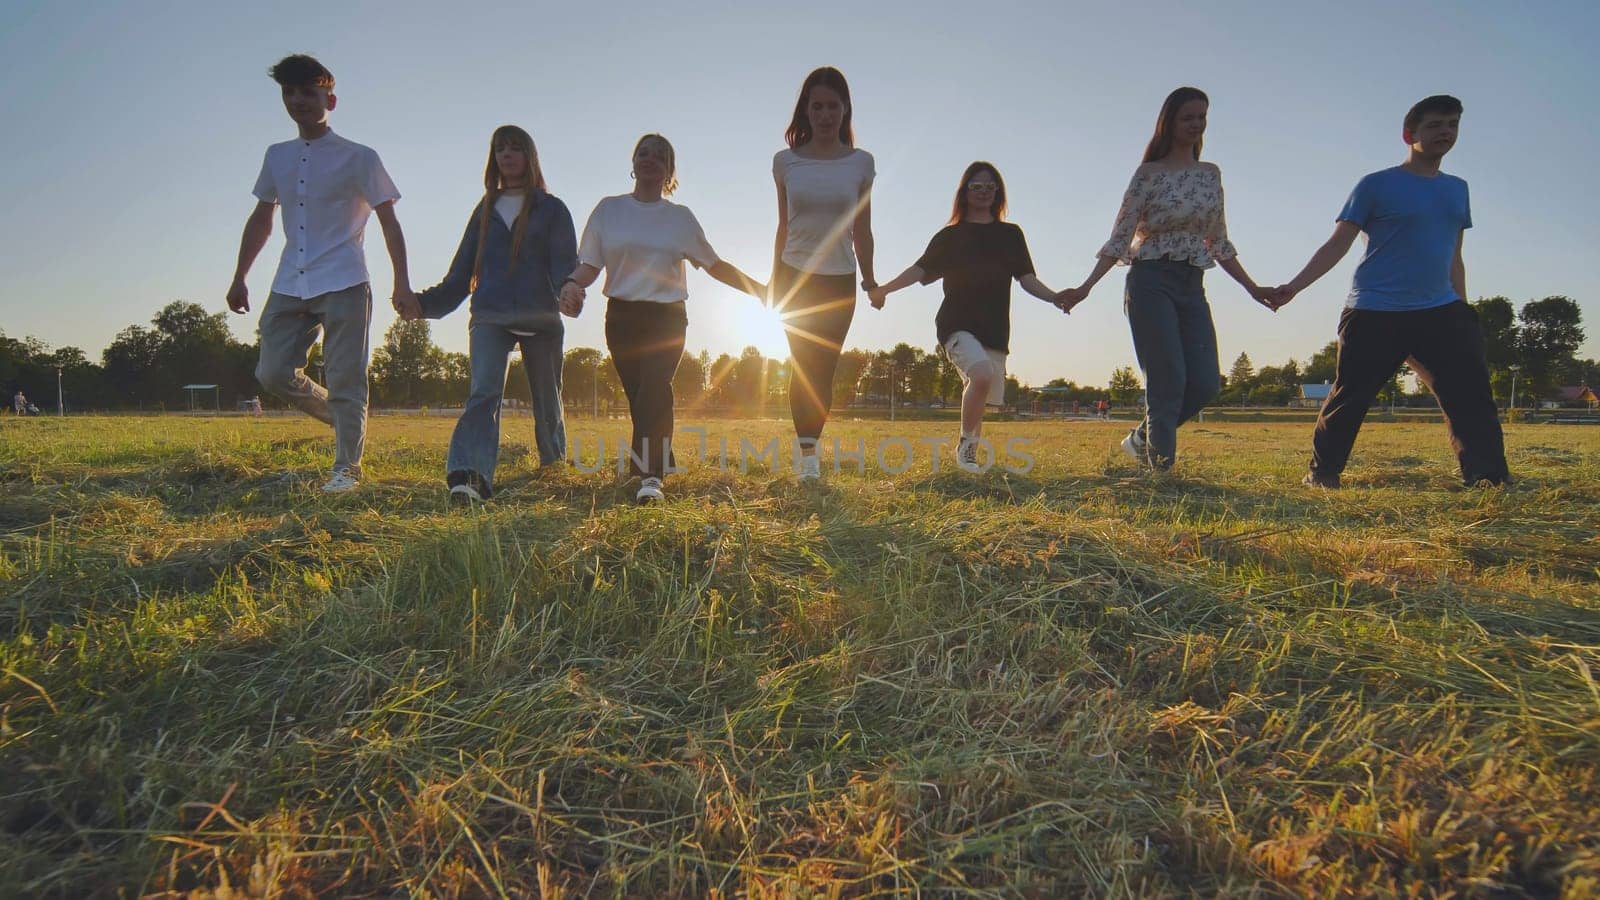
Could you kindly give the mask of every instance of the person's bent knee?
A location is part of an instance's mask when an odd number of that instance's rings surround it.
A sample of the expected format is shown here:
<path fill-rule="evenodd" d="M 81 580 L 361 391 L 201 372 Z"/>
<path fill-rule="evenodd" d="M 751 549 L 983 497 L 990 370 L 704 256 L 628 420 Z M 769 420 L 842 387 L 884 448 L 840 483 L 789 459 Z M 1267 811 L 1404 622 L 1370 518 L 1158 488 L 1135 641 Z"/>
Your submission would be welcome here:
<path fill-rule="evenodd" d="M 291 391 L 295 380 L 295 371 L 291 369 L 281 368 L 260 364 L 255 371 L 255 377 L 265 390 L 277 395 L 285 395 Z"/>
<path fill-rule="evenodd" d="M 989 361 L 982 361 L 969 368 L 967 374 L 969 383 L 975 390 L 986 391 L 992 387 L 997 376 L 993 363 Z"/>

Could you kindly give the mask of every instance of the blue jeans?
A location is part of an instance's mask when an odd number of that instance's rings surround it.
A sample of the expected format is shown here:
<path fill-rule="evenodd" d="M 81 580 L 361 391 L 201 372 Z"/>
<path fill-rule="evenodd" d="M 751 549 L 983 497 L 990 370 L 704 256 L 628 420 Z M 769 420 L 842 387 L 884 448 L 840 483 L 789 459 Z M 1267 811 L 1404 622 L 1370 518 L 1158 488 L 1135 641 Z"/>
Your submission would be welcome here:
<path fill-rule="evenodd" d="M 499 453 L 501 404 L 512 346 L 520 344 L 532 401 L 535 435 L 541 466 L 564 460 L 566 449 L 561 393 L 564 330 L 559 327 L 528 335 L 516 335 L 502 326 L 474 323 L 469 332 L 471 383 L 469 398 L 452 435 L 446 468 L 448 472 L 469 471 L 479 474 L 491 487 Z"/>
<path fill-rule="evenodd" d="M 1142 429 L 1150 463 L 1161 468 L 1170 467 L 1176 458 L 1176 430 L 1212 401 L 1220 389 L 1220 370 L 1215 329 L 1203 286 L 1203 270 L 1184 261 L 1162 260 L 1135 260 L 1126 279 L 1125 308 L 1130 324 L 1136 356 L 1146 380 L 1147 414 Z"/>

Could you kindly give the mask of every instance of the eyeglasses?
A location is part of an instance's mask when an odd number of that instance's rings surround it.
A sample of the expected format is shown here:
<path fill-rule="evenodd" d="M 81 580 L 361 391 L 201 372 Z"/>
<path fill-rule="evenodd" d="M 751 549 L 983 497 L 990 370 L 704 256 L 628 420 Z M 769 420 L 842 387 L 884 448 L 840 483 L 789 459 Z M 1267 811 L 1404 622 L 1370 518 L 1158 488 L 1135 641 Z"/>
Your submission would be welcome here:
<path fill-rule="evenodd" d="M 966 186 L 968 190 L 979 191 L 994 192 L 998 190 L 998 185 L 993 182 L 969 182 Z"/>

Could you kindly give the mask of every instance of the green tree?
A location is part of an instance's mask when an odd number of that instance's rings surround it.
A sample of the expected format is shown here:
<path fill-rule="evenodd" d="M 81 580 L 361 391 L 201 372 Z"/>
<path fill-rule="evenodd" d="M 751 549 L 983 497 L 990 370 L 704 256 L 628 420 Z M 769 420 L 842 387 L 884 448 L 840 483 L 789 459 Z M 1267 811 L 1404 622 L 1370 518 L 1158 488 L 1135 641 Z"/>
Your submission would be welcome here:
<path fill-rule="evenodd" d="M 687 408 L 699 404 L 706 385 L 706 373 L 702 361 L 703 353 L 698 357 L 685 351 L 672 380 L 675 404 Z"/>
<path fill-rule="evenodd" d="M 1312 356 L 1302 372 L 1303 383 L 1316 384 L 1330 383 L 1335 379 L 1338 350 L 1338 341 L 1329 342 Z"/>
<path fill-rule="evenodd" d="M 426 319 L 396 320 L 385 333 L 383 344 L 373 352 L 370 369 L 374 397 L 381 403 L 407 406 L 424 401 L 427 383 L 443 377 L 444 353 L 432 342 L 430 322 Z"/>
<path fill-rule="evenodd" d="M 1247 353 L 1241 352 L 1234 362 L 1228 374 L 1228 383 L 1231 388 L 1242 391 L 1246 390 L 1251 386 L 1255 376 L 1255 372 L 1252 362 Z"/>
<path fill-rule="evenodd" d="M 1585 336 L 1581 324 L 1581 310 L 1575 302 L 1565 296 L 1551 296 L 1524 304 L 1519 313 L 1520 324 L 1517 341 L 1522 377 L 1528 386 L 1526 390 L 1530 396 L 1544 397 L 1549 395 L 1557 385 L 1559 376 L 1571 370 L 1577 364 L 1576 353 Z"/>
<path fill-rule="evenodd" d="M 563 357 L 562 376 L 562 392 L 565 405 L 584 410 L 596 411 L 598 405 L 599 368 L 605 363 L 605 355 L 597 349 L 586 347 L 578 347 L 567 350 Z"/>
<path fill-rule="evenodd" d="M 1143 390 L 1141 380 L 1131 367 L 1119 367 L 1112 372 L 1108 390 L 1112 400 L 1120 404 L 1129 404 L 1138 401 Z"/>

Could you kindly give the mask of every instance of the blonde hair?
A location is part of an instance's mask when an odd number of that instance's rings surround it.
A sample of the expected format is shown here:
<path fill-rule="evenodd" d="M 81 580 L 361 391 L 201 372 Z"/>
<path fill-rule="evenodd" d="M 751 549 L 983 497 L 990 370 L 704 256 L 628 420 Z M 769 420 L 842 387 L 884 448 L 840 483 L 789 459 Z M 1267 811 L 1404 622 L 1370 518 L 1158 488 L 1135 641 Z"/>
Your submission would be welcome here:
<path fill-rule="evenodd" d="M 547 191 L 534 140 L 526 131 L 516 125 L 502 125 L 495 130 L 491 136 L 484 178 L 485 194 L 481 206 L 478 231 L 478 245 L 469 286 L 469 291 L 476 291 L 481 271 L 487 236 L 496 200 L 506 190 L 496 158 L 496 150 L 503 143 L 521 151 L 527 161 L 527 179 L 525 199 L 513 225 L 509 272 L 514 272 L 519 259 L 520 248 L 526 229 L 526 222 L 536 199 L 535 191 Z"/>
<path fill-rule="evenodd" d="M 665 162 L 667 173 L 662 186 L 662 196 L 671 196 L 678 187 L 675 165 L 675 151 L 669 140 L 659 133 L 649 133 L 644 135 L 637 141 L 633 152 L 635 156 L 646 141 L 657 141 L 665 152 Z"/>

